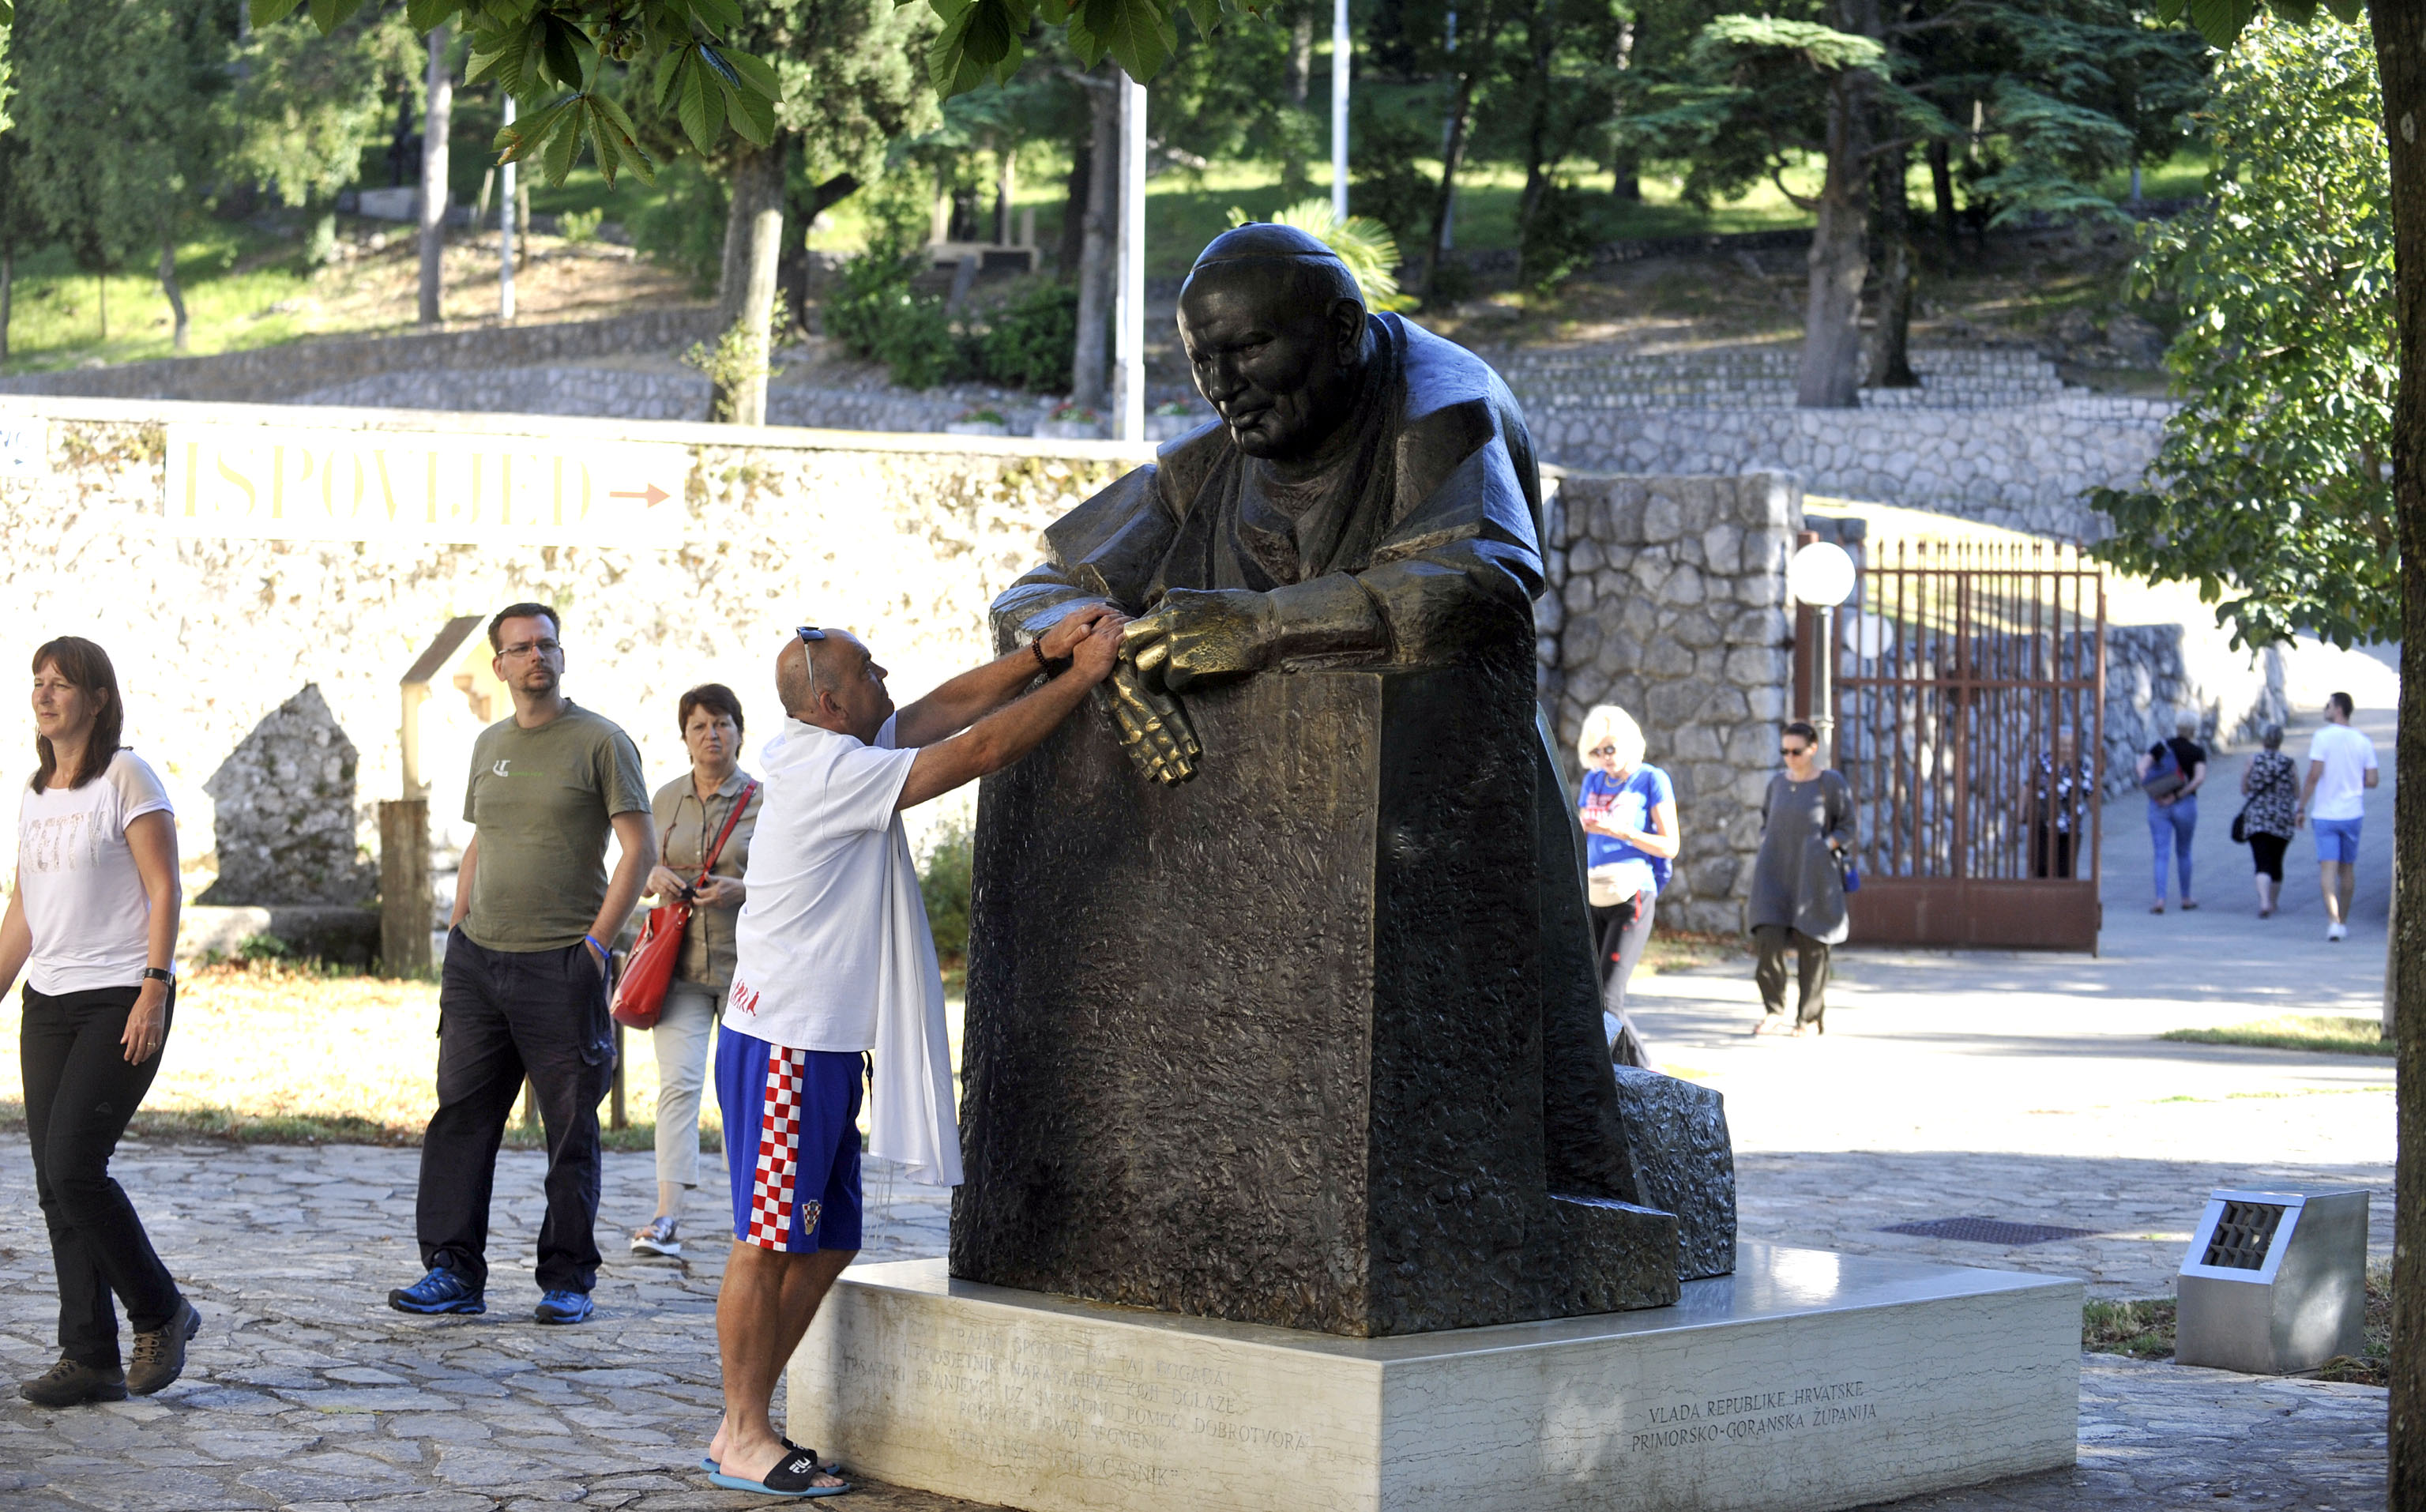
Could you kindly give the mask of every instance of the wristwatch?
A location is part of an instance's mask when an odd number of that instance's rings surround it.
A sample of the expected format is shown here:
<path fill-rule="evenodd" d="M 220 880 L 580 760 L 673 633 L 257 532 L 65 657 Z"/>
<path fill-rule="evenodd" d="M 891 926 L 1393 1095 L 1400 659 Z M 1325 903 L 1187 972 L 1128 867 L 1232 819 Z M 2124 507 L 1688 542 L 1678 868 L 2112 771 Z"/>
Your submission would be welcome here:
<path fill-rule="evenodd" d="M 176 976 L 172 969 L 148 967 L 141 973 L 141 979 L 147 981 L 157 981 L 167 984 L 173 984 Z"/>

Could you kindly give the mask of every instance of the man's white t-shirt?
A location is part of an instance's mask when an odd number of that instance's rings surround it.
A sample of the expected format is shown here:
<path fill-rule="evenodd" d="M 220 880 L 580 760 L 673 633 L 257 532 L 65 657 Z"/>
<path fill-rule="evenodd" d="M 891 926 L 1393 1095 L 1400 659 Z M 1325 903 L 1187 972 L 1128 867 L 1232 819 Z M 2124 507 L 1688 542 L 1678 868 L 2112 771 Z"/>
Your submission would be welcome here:
<path fill-rule="evenodd" d="M 76 789 L 22 789 L 18 841 L 18 877 L 32 946 L 24 981 L 35 991 L 48 996 L 138 985 L 148 961 L 149 901 L 125 837 L 126 826 L 144 814 L 173 811 L 164 786 L 149 765 L 130 750 L 121 749 L 101 775 Z"/>
<path fill-rule="evenodd" d="M 873 744 L 790 719 L 763 751 L 765 793 L 745 871 L 746 899 L 736 923 L 736 963 L 722 1019 L 727 1029 L 788 1049 L 875 1053 L 867 1154 L 900 1164 L 910 1180 L 955 1186 L 962 1177 L 942 982 L 918 878 L 897 805 L 917 752 L 896 748 L 896 723 L 888 718 Z"/>
<path fill-rule="evenodd" d="M 2370 738 L 2346 724 L 2326 723 L 2313 734 L 2308 753 L 2309 761 L 2323 764 L 2308 810 L 2309 819 L 2335 821 L 2360 819 L 2363 815 L 2366 772 L 2378 769 L 2378 758 Z"/>

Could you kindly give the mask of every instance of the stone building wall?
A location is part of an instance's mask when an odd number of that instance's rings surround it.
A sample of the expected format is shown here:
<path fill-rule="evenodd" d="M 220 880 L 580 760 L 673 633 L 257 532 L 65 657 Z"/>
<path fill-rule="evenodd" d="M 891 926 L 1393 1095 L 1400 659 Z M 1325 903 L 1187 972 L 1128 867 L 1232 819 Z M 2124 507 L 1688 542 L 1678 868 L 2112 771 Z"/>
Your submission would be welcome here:
<path fill-rule="evenodd" d="M 1645 729 L 1649 762 L 1667 771 L 1675 785 L 1685 847 L 1659 914 L 1670 926 L 1715 933 L 1739 930 L 1759 834 L 1759 806 L 1771 775 L 1790 678 L 1790 630 L 1783 573 L 1802 521 L 1802 489 L 1787 474 L 1756 473 L 1735 477 L 1675 478 L 1567 475 L 1558 487 L 1547 532 L 1550 590 L 1536 605 L 1542 693 L 1572 780 L 1578 771 L 1573 749 L 1586 710 L 1604 701 L 1627 708 Z"/>
<path fill-rule="evenodd" d="M 357 748 L 354 839 L 376 850 L 373 804 L 401 792 L 398 678 L 448 619 L 530 598 L 564 610 L 568 695 L 623 724 L 638 743 L 653 788 L 686 770 L 674 712 L 682 690 L 717 679 L 740 693 L 753 747 L 776 729 L 771 660 L 794 625 L 817 622 L 863 628 L 906 699 L 989 655 L 983 611 L 993 597 L 1036 561 L 1041 528 L 1146 453 L 1108 444 L 817 435 L 769 431 L 736 447 L 730 428 L 219 406 L 42 398 L 7 401 L 8 418 L 47 417 L 47 472 L 0 478 L 0 651 L 18 657 L 55 634 L 86 634 L 112 653 L 128 703 L 127 740 L 167 777 L 187 858 L 216 853 L 218 804 L 206 785 L 264 721 L 313 684 L 341 737 Z M 691 522 L 678 549 L 173 538 L 163 529 L 163 420 L 536 433 L 681 444 L 692 456 Z M 461 764 L 480 723 L 444 676 L 421 721 L 437 840 L 461 844 Z M 31 717 L 20 700 L 0 707 L 0 756 L 31 765 Z"/>

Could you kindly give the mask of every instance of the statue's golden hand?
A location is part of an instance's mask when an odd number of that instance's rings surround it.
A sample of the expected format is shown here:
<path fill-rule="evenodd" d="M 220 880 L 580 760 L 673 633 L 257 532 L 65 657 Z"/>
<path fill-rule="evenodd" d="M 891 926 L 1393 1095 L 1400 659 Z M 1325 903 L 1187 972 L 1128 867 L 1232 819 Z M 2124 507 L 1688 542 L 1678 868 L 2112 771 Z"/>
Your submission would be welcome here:
<path fill-rule="evenodd" d="M 1148 687 L 1182 693 L 1194 679 L 1256 671 L 1267 664 L 1273 632 L 1273 609 L 1269 595 L 1248 591 L 1172 589 L 1152 611 L 1129 623 L 1121 633 L 1124 659 L 1133 662 Z"/>
<path fill-rule="evenodd" d="M 1124 747 L 1142 772 L 1157 781 L 1174 784 L 1194 776 L 1201 749 L 1178 700 L 1147 686 L 1135 666 L 1123 659 L 1101 686 Z"/>

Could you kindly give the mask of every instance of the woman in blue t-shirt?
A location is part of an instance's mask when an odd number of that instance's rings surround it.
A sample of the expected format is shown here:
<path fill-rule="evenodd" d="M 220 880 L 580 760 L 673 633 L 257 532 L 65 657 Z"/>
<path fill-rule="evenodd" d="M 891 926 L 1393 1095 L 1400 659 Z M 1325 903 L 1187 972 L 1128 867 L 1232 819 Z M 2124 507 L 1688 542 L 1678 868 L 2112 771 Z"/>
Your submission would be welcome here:
<path fill-rule="evenodd" d="M 1577 746 L 1586 770 L 1577 811 L 1587 836 L 1591 913 L 1599 945 L 1605 1027 L 1613 1059 L 1622 1064 L 1648 1065 L 1648 1057 L 1625 1013 L 1627 983 L 1651 933 L 1656 902 L 1681 846 L 1673 783 L 1664 772 L 1644 762 L 1645 740 L 1638 724 L 1624 709 L 1604 704 L 1588 711 Z"/>

